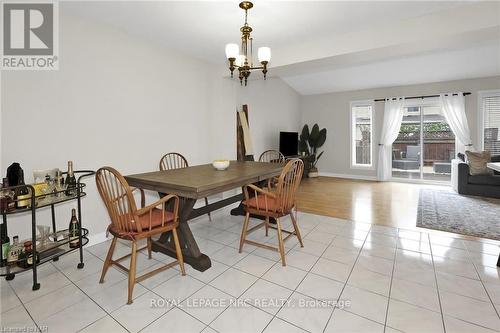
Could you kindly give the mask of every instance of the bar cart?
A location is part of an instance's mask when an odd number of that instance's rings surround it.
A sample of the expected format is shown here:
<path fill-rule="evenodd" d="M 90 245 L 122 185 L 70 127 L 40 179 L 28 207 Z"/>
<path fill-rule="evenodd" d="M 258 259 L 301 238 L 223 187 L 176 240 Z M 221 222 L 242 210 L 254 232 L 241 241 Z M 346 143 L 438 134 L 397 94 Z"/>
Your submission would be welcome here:
<path fill-rule="evenodd" d="M 83 246 L 88 243 L 88 229 L 82 227 L 81 199 L 86 195 L 85 189 L 86 184 L 80 181 L 86 177 L 92 176 L 96 172 L 89 170 L 78 170 L 73 173 L 78 176 L 76 186 L 70 193 L 65 189 L 39 194 L 33 185 L 25 185 L 13 186 L 6 188 L 14 191 L 16 188 L 25 187 L 29 188 L 30 198 L 30 203 L 27 208 L 16 208 L 15 210 L 2 212 L 3 224 L 4 232 L 8 234 L 7 227 L 7 217 L 14 214 L 31 213 L 31 237 L 32 251 L 34 258 L 31 265 L 27 265 L 27 263 L 20 260 L 16 262 L 7 264 L 0 266 L 0 276 L 5 276 L 6 280 L 10 280 L 14 279 L 16 274 L 30 270 L 32 270 L 33 278 L 33 283 L 32 290 L 36 290 L 40 289 L 40 284 L 37 280 L 37 266 L 50 261 L 57 261 L 61 256 L 74 251 L 79 251 L 79 262 L 76 267 L 81 270 L 84 266 L 83 255 Z M 78 235 L 79 239 L 78 247 L 70 247 L 70 237 L 68 229 L 57 230 L 56 224 L 55 207 L 56 205 L 73 200 L 77 200 L 77 215 L 79 223 L 79 231 Z M 36 211 L 47 207 L 51 208 L 52 232 L 42 239 L 42 237 L 37 237 L 37 230 Z M 35 256 L 38 255 L 39 263 Z M 68 172 L 62 172 L 63 176 Z"/>

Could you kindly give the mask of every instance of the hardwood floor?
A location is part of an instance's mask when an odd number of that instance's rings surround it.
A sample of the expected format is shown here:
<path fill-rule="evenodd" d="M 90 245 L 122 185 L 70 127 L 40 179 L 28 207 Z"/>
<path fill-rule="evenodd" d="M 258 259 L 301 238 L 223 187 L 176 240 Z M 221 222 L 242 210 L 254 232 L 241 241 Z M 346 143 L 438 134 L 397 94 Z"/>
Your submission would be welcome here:
<path fill-rule="evenodd" d="M 398 227 L 415 228 L 419 195 L 419 189 L 424 188 L 432 188 L 448 190 L 452 188 L 445 186 L 425 185 L 405 183 L 352 180 L 328 177 L 306 178 L 301 183 L 297 200 L 297 208 L 301 211 L 330 216 L 361 222 Z"/>

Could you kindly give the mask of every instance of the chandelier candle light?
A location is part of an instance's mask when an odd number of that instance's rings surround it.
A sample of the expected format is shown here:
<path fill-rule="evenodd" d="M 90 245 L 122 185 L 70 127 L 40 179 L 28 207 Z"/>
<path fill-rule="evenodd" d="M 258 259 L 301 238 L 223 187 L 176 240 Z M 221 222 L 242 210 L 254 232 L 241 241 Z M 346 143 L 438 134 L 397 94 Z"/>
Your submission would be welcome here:
<path fill-rule="evenodd" d="M 245 12 L 245 23 L 240 29 L 242 35 L 241 38 L 241 55 L 238 44 L 233 43 L 227 44 L 225 48 L 226 56 L 229 62 L 229 67 L 232 79 L 234 70 L 238 68 L 239 74 L 239 79 L 242 86 L 245 81 L 245 87 L 252 70 L 262 70 L 265 79 L 266 79 L 267 67 L 271 57 L 271 49 L 268 47 L 260 47 L 258 50 L 258 59 L 262 66 L 258 67 L 253 67 L 253 52 L 252 43 L 253 39 L 251 36 L 252 29 L 247 22 L 247 18 L 248 10 L 253 7 L 253 3 L 248 1 L 242 1 L 239 5 Z"/>

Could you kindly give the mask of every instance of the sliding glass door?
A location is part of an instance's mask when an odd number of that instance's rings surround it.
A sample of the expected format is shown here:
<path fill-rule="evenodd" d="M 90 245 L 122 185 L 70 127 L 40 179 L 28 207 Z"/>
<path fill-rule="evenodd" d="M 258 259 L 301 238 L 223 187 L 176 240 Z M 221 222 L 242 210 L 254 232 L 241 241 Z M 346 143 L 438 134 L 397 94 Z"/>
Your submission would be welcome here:
<path fill-rule="evenodd" d="M 441 182 L 450 182 L 451 178 L 451 161 L 454 157 L 455 153 L 455 137 L 442 113 L 441 108 L 435 104 L 430 103 L 406 107 L 404 113 L 403 120 L 398 137 L 393 145 L 392 160 L 392 174 L 394 178 L 398 178 L 416 180 L 423 180 Z"/>
<path fill-rule="evenodd" d="M 455 155 L 455 136 L 451 130 L 439 106 L 430 106 L 428 107 L 423 107 L 423 143 L 423 179 L 427 180 L 451 182 L 451 161 Z"/>
<path fill-rule="evenodd" d="M 421 179 L 421 121 L 422 123 L 420 107 L 406 107 L 403 116 L 403 121 L 397 138 L 392 147 L 392 169 L 393 177 L 397 178 L 416 179 Z"/>

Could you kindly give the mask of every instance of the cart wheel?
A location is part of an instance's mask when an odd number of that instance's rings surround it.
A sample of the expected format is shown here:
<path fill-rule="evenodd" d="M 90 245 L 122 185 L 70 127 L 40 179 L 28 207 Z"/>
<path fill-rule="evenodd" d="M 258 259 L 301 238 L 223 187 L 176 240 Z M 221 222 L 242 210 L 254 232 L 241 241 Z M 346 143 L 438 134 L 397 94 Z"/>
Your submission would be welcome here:
<path fill-rule="evenodd" d="M 78 263 L 77 268 L 79 269 L 83 269 L 84 267 L 84 263 Z"/>
<path fill-rule="evenodd" d="M 15 278 L 15 274 L 10 273 L 12 274 L 7 274 L 5 278 L 7 281 L 10 281 L 14 279 Z"/>
<path fill-rule="evenodd" d="M 56 257 L 52 259 L 54 260 L 52 261 L 57 262 L 59 259 L 59 257 Z"/>
<path fill-rule="evenodd" d="M 32 289 L 33 291 L 41 289 L 40 288 L 40 283 L 37 283 L 33 285 Z"/>

